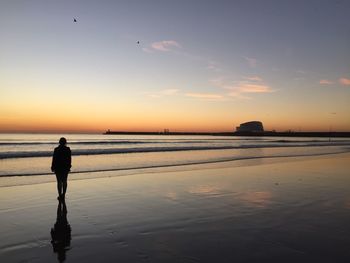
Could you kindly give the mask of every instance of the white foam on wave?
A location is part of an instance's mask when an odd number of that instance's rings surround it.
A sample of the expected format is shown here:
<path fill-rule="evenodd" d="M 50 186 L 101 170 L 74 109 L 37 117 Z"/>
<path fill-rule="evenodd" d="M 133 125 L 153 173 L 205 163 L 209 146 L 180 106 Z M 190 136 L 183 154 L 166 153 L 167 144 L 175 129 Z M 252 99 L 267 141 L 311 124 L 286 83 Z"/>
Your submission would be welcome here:
<path fill-rule="evenodd" d="M 292 147 L 310 147 L 333 146 L 350 146 L 350 141 L 342 141 L 328 142 L 324 141 L 310 142 L 300 142 L 298 141 L 293 144 L 291 143 L 286 144 L 282 143 L 275 143 L 253 144 L 231 145 L 221 145 L 189 146 L 185 146 L 147 147 L 139 147 L 135 148 L 131 147 L 121 148 L 111 148 L 89 149 L 78 149 L 72 150 L 72 155 L 78 156 L 81 155 L 91 155 L 114 154 L 141 153 L 154 152 L 162 152 L 183 151 L 214 150 L 237 149 L 263 148 Z M 11 151 L 7 152 L 0 152 L 0 159 L 15 158 L 42 157 L 48 157 L 52 156 L 52 151 Z"/>
<path fill-rule="evenodd" d="M 118 168 L 114 167 L 110 168 L 106 167 L 102 167 L 97 169 L 83 169 L 72 171 L 71 174 L 94 173 L 104 172 L 119 171 L 137 170 L 153 168 L 157 168 L 172 167 L 190 165 L 207 164 L 224 162 L 246 160 L 258 159 L 281 158 L 295 157 L 318 156 L 334 154 L 338 154 L 350 152 L 350 147 L 338 147 L 334 149 L 326 149 L 321 152 L 304 152 L 294 153 L 288 152 L 277 154 L 257 155 L 239 156 L 225 157 L 221 157 L 203 160 L 184 160 L 179 162 L 165 163 L 149 164 L 151 165 L 144 164 L 136 166 L 126 167 L 120 167 Z M 24 173 L 15 173 L 1 174 L 0 172 L 0 177 L 28 176 L 49 175 L 53 173 L 47 172 L 34 172 Z"/>

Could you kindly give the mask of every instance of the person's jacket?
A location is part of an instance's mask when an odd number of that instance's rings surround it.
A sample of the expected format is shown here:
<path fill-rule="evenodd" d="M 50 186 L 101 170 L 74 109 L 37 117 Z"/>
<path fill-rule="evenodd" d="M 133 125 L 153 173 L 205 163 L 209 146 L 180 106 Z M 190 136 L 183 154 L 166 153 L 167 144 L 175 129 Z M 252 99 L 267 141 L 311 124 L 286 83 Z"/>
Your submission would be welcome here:
<path fill-rule="evenodd" d="M 54 149 L 54 154 L 53 154 L 51 170 L 55 172 L 69 172 L 71 167 L 71 151 L 69 147 L 60 145 Z"/>

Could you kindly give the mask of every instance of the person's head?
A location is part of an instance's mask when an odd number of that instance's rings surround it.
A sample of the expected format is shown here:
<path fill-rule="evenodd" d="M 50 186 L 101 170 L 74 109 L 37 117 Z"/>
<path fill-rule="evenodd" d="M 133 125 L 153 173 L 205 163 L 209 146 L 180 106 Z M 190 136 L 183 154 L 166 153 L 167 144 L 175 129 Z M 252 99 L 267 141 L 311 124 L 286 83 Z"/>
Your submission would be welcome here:
<path fill-rule="evenodd" d="M 61 139 L 60 137 L 59 144 L 62 146 L 66 145 L 67 142 L 65 138 L 63 136 Z"/>

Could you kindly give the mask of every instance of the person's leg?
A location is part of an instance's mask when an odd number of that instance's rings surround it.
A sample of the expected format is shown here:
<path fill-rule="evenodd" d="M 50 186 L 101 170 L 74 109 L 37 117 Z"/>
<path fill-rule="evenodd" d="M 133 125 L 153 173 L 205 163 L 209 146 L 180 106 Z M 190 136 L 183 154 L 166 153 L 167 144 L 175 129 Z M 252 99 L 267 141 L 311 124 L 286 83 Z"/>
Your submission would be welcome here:
<path fill-rule="evenodd" d="M 60 183 L 57 179 L 57 190 L 59 196 L 60 194 Z"/>
<path fill-rule="evenodd" d="M 67 187 L 67 180 L 66 180 L 62 182 L 63 191 L 62 194 L 64 198 L 66 193 Z"/>
<path fill-rule="evenodd" d="M 62 184 L 63 190 L 62 188 L 63 192 L 62 190 L 63 197 L 64 199 L 66 192 L 67 188 L 67 184 L 68 172 L 62 175 Z"/>
<path fill-rule="evenodd" d="M 63 188 L 62 183 L 60 179 L 60 177 L 57 173 L 56 176 L 57 184 L 58 198 L 62 195 L 62 186 Z"/>

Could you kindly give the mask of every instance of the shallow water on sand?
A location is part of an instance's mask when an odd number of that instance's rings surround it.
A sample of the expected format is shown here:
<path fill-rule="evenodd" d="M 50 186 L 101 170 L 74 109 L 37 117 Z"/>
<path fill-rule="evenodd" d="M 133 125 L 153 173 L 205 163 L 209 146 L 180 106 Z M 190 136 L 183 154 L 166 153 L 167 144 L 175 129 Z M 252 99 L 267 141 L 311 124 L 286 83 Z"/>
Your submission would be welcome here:
<path fill-rule="evenodd" d="M 249 166 L 235 167 L 217 168 L 170 172 L 166 173 L 135 174 L 130 176 L 70 181 L 67 199 L 67 219 L 72 229 L 71 243 L 64 252 L 67 262 L 233 262 L 348 262 L 350 258 L 349 246 L 350 242 L 350 228 L 348 223 L 350 218 L 350 179 L 348 171 L 350 156 L 346 154 L 313 158 L 297 158 L 282 162 Z M 7 262 L 16 262 L 26 260 L 33 262 L 54 262 L 58 255 L 54 253 L 50 241 L 50 230 L 56 221 L 55 183 L 4 187 L 0 193 L 0 233 L 2 237 L 0 248 L 0 256 Z"/>

